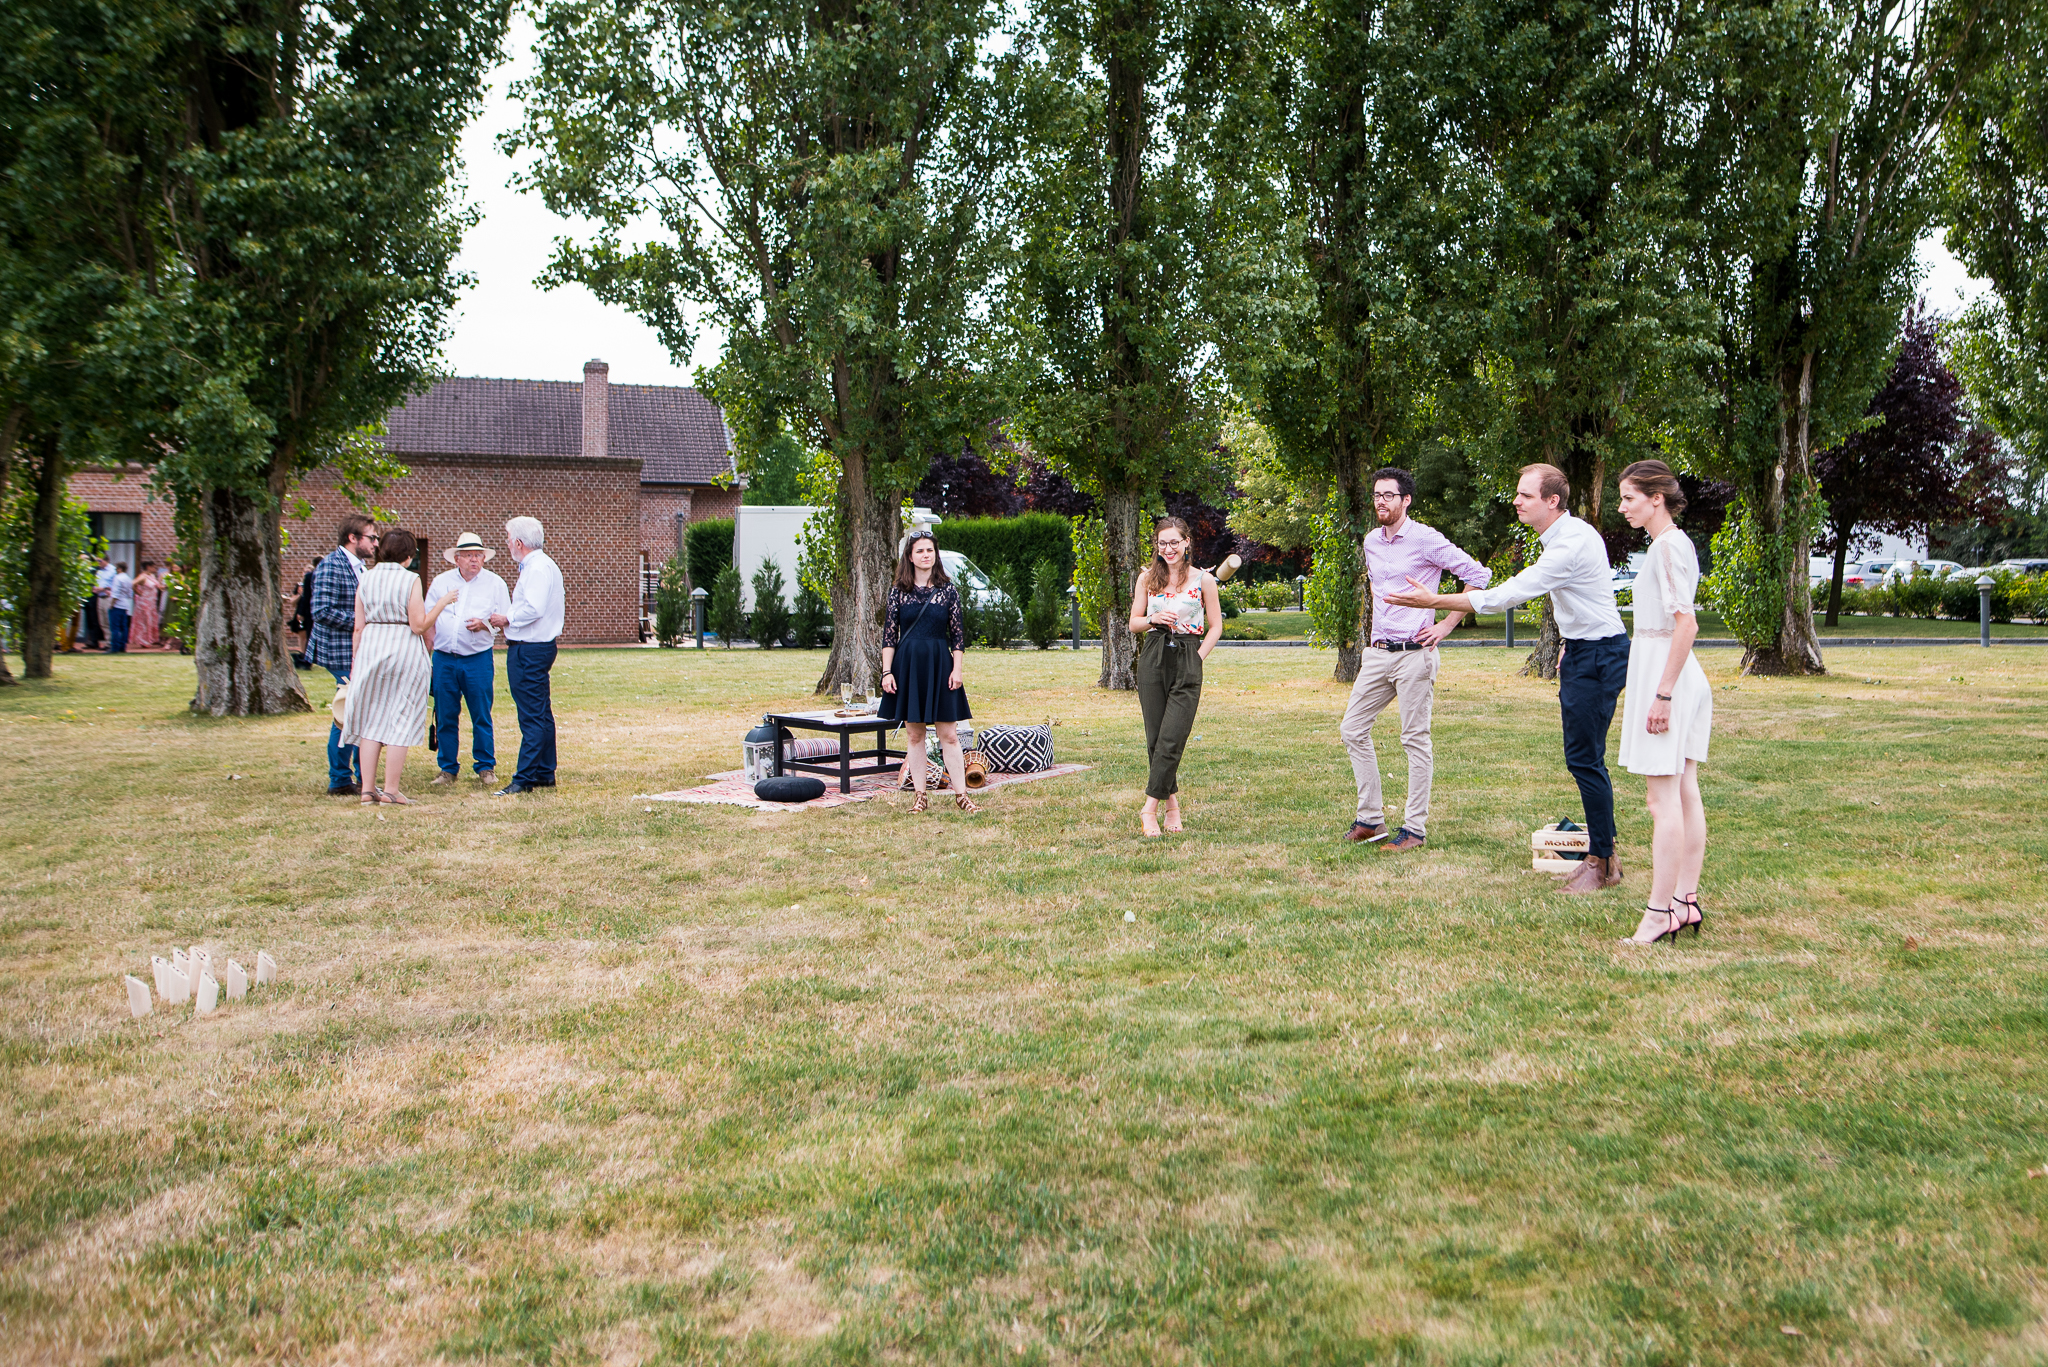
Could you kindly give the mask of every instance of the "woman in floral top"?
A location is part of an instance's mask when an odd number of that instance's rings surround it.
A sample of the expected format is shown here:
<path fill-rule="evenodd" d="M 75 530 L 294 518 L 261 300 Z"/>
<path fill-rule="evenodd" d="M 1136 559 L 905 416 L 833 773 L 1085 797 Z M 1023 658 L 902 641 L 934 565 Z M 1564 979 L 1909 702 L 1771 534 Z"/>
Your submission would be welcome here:
<path fill-rule="evenodd" d="M 947 576 L 929 529 L 919 528 L 904 542 L 895 583 L 888 593 L 883 639 L 881 719 L 904 722 L 908 751 L 903 774 L 913 782 L 917 792 L 913 813 L 927 809 L 925 740 L 927 726 L 936 726 L 956 804 L 968 814 L 979 809 L 966 792 L 964 764 L 955 723 L 972 716 L 962 684 L 964 629 L 959 592 Z"/>

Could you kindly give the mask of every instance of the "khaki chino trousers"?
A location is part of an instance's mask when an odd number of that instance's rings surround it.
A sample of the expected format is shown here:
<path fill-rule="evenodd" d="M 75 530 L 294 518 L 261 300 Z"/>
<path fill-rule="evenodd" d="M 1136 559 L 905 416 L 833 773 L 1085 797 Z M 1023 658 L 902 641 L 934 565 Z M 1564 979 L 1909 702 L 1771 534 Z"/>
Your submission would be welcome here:
<path fill-rule="evenodd" d="M 1363 651 L 1359 673 L 1339 732 L 1351 759 L 1358 794 L 1356 820 L 1373 825 L 1385 824 L 1381 776 L 1371 732 L 1373 723 L 1390 702 L 1398 701 L 1401 743 L 1409 761 L 1406 815 L 1401 824 L 1418 836 L 1425 835 L 1433 778 L 1433 756 L 1430 732 L 1434 686 L 1441 656 L 1437 649 L 1395 652 L 1369 647 Z"/>

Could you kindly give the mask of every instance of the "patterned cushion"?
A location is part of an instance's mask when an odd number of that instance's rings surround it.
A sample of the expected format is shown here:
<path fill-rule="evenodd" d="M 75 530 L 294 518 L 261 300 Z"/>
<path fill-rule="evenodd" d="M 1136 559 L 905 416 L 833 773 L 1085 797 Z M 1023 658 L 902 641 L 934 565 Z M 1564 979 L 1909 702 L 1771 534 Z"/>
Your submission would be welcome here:
<path fill-rule="evenodd" d="M 832 738 L 814 738 L 810 739 L 793 739 L 783 743 L 783 755 L 785 760 L 809 760 L 827 757 L 836 758 L 839 752 L 839 741 Z"/>
<path fill-rule="evenodd" d="M 982 728 L 979 734 L 979 747 L 990 771 L 1007 773 L 1035 773 L 1051 768 L 1055 761 L 1049 725 L 1027 727 L 991 725 Z"/>

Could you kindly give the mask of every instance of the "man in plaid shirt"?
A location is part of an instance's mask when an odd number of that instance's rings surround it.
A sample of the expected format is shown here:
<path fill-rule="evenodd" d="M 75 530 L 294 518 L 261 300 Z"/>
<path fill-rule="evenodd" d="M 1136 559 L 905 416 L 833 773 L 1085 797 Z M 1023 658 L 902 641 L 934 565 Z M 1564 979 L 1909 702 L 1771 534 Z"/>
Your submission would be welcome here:
<path fill-rule="evenodd" d="M 327 669 L 338 686 L 347 682 L 351 671 L 357 588 L 365 563 L 374 557 L 380 539 L 373 520 L 361 514 L 351 514 L 339 526 L 337 548 L 317 563 L 313 571 L 311 622 L 306 651 L 309 662 Z M 357 746 L 342 746 L 338 722 L 331 727 L 328 749 L 329 795 L 357 795 L 361 789 Z"/>

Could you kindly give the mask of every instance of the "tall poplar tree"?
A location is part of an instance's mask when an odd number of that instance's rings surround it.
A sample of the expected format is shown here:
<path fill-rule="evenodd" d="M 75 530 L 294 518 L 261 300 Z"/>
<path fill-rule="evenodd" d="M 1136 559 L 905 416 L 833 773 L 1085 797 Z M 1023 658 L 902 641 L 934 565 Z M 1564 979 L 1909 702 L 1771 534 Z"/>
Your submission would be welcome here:
<path fill-rule="evenodd" d="M 1325 492 L 1336 532 L 1355 545 L 1374 527 L 1370 475 L 1382 465 L 1407 463 L 1436 426 L 1434 401 L 1444 383 L 1459 376 L 1464 343 L 1455 325 L 1460 273 L 1471 265 L 1457 256 L 1457 225 L 1474 213 L 1473 180 L 1446 152 L 1442 94 L 1435 86 L 1442 36 L 1434 10 L 1402 1 L 1359 4 L 1318 1 L 1275 8 L 1262 45 L 1267 53 L 1274 218 L 1286 226 L 1280 237 L 1295 253 L 1288 284 L 1269 317 L 1239 332 L 1232 350 L 1242 385 L 1255 394 L 1283 466 L 1303 485 Z M 1354 556 L 1357 624 L 1338 648 L 1335 677 L 1353 681 L 1370 631 L 1372 602 L 1362 556 Z"/>
<path fill-rule="evenodd" d="M 1695 53 L 1701 129 L 1695 188 L 1704 228 L 1692 275 L 1713 297 L 1720 315 L 1713 359 L 1705 371 L 1712 407 L 1698 426 L 1679 434 L 1698 465 L 1735 485 L 1740 494 L 1714 544 L 1712 590 L 1726 620 L 1745 644 L 1745 672 L 1825 673 L 1812 607 L 1807 566 L 1820 509 L 1813 457 L 1858 430 L 1893 361 L 1899 320 L 1912 296 L 1916 245 L 1937 220 L 1940 164 L 1936 139 L 1950 110 L 1994 58 L 2013 17 L 2003 0 L 1762 0 L 1721 6 Z"/>
<path fill-rule="evenodd" d="M 723 329 L 726 348 L 706 387 L 746 431 L 787 426 L 837 464 L 833 581 L 834 642 L 819 688 L 874 684 L 903 496 L 916 487 L 932 454 L 984 441 L 999 407 L 982 294 L 994 247 L 988 209 L 1016 128 L 1000 104 L 1005 81 L 981 50 L 993 21 L 988 0 L 557 0 L 542 11 L 537 75 L 521 87 L 528 118 L 508 146 L 539 151 L 529 182 L 553 209 L 598 220 L 592 236 L 560 246 L 549 279 L 579 282 L 651 323 L 675 357 L 689 356 L 702 321 Z M 626 238 L 643 214 L 660 222 L 661 237 L 637 244 Z"/>
<path fill-rule="evenodd" d="M 471 215 L 456 195 L 457 137 L 476 108 L 507 23 L 508 0 L 199 0 L 187 11 L 174 65 L 164 74 L 182 96 L 183 119 L 165 159 L 166 190 L 154 225 L 167 268 L 113 335 L 127 374 L 164 406 L 151 429 L 164 448 L 156 479 L 195 513 L 200 555 L 193 709 L 219 716 L 304 710 L 308 705 L 284 644 L 280 565 L 283 505 L 297 480 L 315 468 L 339 463 L 345 478 L 377 472 L 377 452 L 359 433 L 430 379 L 462 279 L 452 265 Z"/>
<path fill-rule="evenodd" d="M 1231 290 L 1240 225 L 1209 175 L 1202 153 L 1213 110 L 1189 58 L 1199 25 L 1212 16 L 1198 0 L 1050 0 L 1036 8 L 1037 65 L 1026 116 L 1032 135 L 1026 168 L 1016 184 L 1019 247 L 1011 303 L 1025 361 L 1019 427 L 1035 452 L 1096 498 L 1102 519 L 1107 600 L 1102 625 L 1100 687 L 1135 689 L 1135 641 L 1128 626 L 1132 582 L 1151 557 L 1141 510 L 1175 472 L 1191 474 L 1217 437 L 1222 397 L 1217 293 Z M 1209 51 L 1228 65 L 1237 49 L 1226 40 Z"/>

